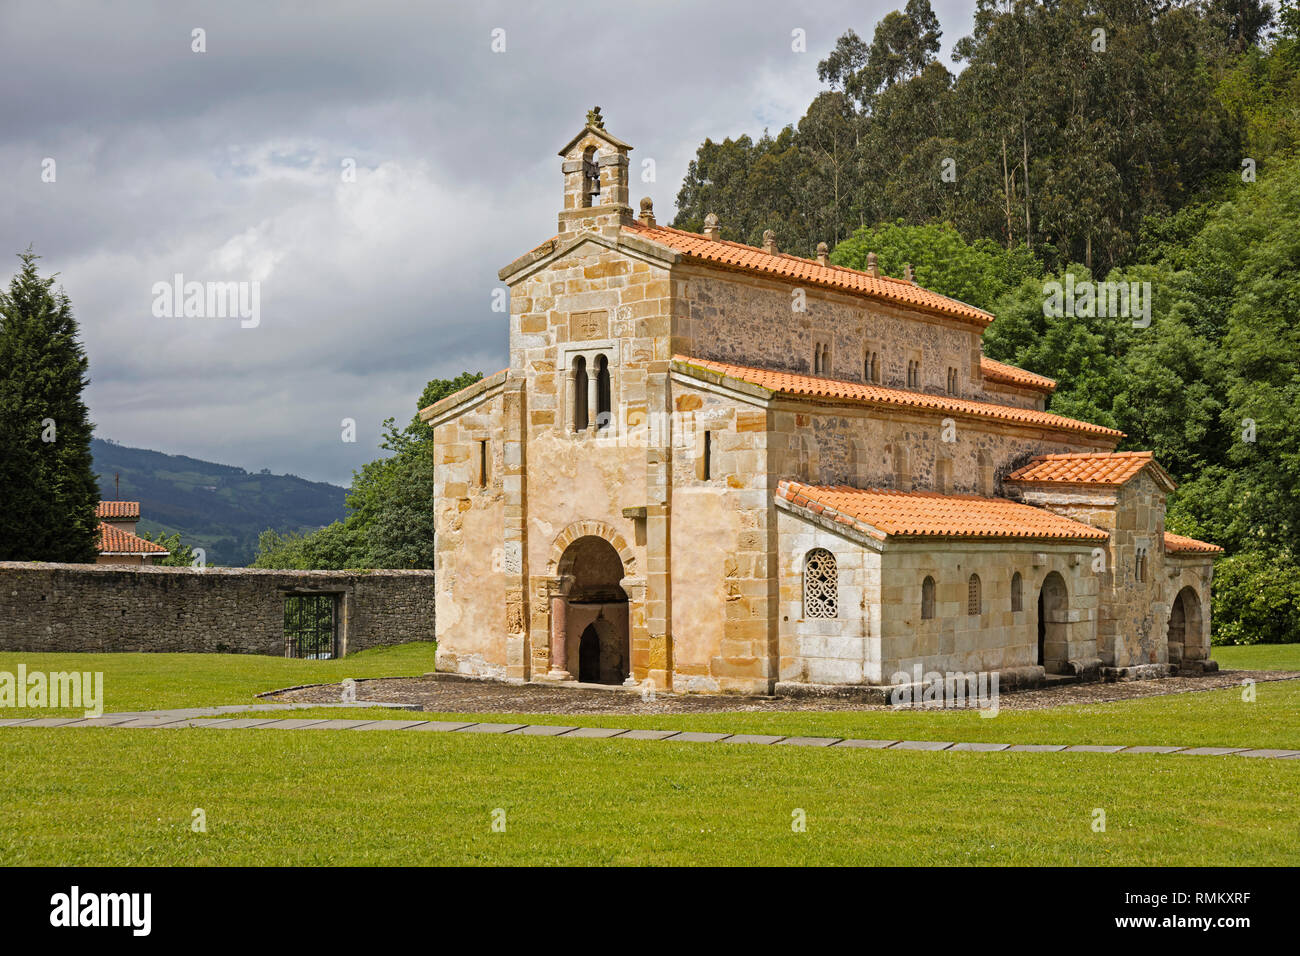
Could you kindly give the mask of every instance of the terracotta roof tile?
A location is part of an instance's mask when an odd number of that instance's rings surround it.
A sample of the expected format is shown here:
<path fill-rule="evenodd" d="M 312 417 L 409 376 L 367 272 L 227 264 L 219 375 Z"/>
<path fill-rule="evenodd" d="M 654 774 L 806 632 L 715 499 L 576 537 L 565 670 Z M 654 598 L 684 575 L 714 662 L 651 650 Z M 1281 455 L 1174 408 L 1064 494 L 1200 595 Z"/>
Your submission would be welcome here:
<path fill-rule="evenodd" d="M 636 222 L 622 226 L 626 232 L 668 247 L 690 258 L 739 270 L 775 276 L 920 308 L 973 323 L 983 329 L 993 321 L 993 315 L 981 309 L 925 289 L 907 280 L 881 276 L 840 266 L 822 265 L 816 261 L 787 254 L 769 253 L 762 249 L 734 242 L 710 240 L 702 235 L 659 225 L 651 226 Z"/>
<path fill-rule="evenodd" d="M 981 356 L 980 363 L 982 376 L 986 381 L 1048 392 L 1053 392 L 1056 387 L 1056 380 Z"/>
<path fill-rule="evenodd" d="M 171 553 L 166 548 L 112 525 L 102 522 L 99 526 L 100 539 L 98 549 L 101 554 L 154 554 L 163 555 Z"/>
<path fill-rule="evenodd" d="M 128 501 L 101 501 L 96 507 L 96 517 L 102 520 L 138 520 L 140 516 L 140 502 Z"/>
<path fill-rule="evenodd" d="M 693 367 L 736 379 L 785 395 L 897 407 L 908 407 L 1024 424 L 1116 439 L 1124 437 L 1123 432 L 1042 411 L 862 383 L 744 366 L 679 355 L 673 357 L 678 370 L 688 372 Z"/>
<path fill-rule="evenodd" d="M 1002 498 L 989 498 L 973 495 L 947 495 L 931 492 L 906 492 L 882 489 L 860 489 L 847 486 L 813 486 L 790 480 L 781 480 L 776 491 L 778 497 L 880 539 L 888 537 L 944 537 L 1002 539 L 1104 541 L 1109 535 L 1103 530 L 1040 508 Z"/>
<path fill-rule="evenodd" d="M 1215 554 L 1222 553 L 1224 549 L 1219 546 L 1192 538 L 1167 532 L 1164 535 L 1164 546 L 1166 553 L 1196 553 Z"/>
<path fill-rule="evenodd" d="M 1015 482 L 1118 486 L 1125 484 L 1145 468 L 1153 468 L 1157 481 L 1172 490 L 1176 485 L 1164 469 L 1156 462 L 1151 451 L 1135 452 L 1085 453 L 1056 454 L 1039 456 L 1023 467 L 1011 473 L 1006 480 Z"/>

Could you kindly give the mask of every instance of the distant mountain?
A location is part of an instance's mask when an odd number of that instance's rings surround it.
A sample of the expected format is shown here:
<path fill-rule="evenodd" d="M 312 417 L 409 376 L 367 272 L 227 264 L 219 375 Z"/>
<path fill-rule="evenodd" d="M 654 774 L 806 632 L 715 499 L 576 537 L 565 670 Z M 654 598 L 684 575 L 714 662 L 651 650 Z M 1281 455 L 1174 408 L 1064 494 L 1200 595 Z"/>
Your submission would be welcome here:
<path fill-rule="evenodd" d="M 92 452 L 102 500 L 114 499 L 114 475 L 120 475 L 120 499 L 141 502 L 140 531 L 181 533 L 183 542 L 204 549 L 209 565 L 243 566 L 254 560 L 259 532 L 271 528 L 281 532 L 315 530 L 345 516 L 345 489 L 336 485 L 310 481 L 291 475 L 272 475 L 268 471 L 253 474 L 241 468 L 122 445 L 102 439 L 92 439 Z"/>

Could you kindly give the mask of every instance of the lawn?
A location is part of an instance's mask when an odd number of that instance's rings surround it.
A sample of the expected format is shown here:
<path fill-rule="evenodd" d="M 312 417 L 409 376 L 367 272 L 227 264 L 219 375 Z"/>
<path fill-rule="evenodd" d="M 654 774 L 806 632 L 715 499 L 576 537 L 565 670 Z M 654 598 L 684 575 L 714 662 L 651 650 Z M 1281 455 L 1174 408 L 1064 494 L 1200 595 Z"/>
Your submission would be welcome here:
<path fill-rule="evenodd" d="M 1117 865 L 1300 864 L 1300 761 L 1076 754 L 977 754 L 853 751 L 733 745 L 557 740 L 458 734 L 248 730 L 8 729 L 1 731 L 0 865 L 526 864 L 779 864 L 932 865 L 1005 864 Z M 191 831 L 193 809 L 204 809 L 207 832 Z M 1092 828 L 1097 809 L 1105 812 L 1105 832 Z M 504 811 L 504 833 L 492 829 L 496 810 Z M 802 810 L 807 832 L 791 829 Z"/>
<path fill-rule="evenodd" d="M 937 753 L 500 737 L 470 734 L 191 729 L 166 730 L 52 729 L 0 728 L 0 864 L 613 864 L 1300 864 L 1300 761 L 1142 755 Z M 1003 711 L 991 720 L 970 712 L 802 712 L 653 716 L 465 715 L 465 719 L 869 737 L 1071 743 L 1168 743 L 1300 748 L 1300 682 L 1261 683 L 1251 704 L 1235 689 L 1039 711 Z M 261 690 L 354 677 L 416 675 L 433 669 L 432 645 L 418 643 L 322 662 L 225 655 L 0 655 L 0 670 L 103 670 L 107 711 L 254 702 Z M 1300 647 L 1217 649 L 1226 666 L 1300 669 Z M 207 833 L 191 831 L 193 809 L 206 812 Z M 410 717 L 409 712 L 366 710 L 362 718 Z M 492 830 L 494 809 L 505 813 L 505 832 Z M 807 816 L 806 833 L 790 828 L 798 811 Z M 1107 815 L 1104 833 L 1092 828 L 1098 808 Z"/>
<path fill-rule="evenodd" d="M 739 712 L 652 716 L 499 714 L 421 714 L 430 719 L 496 720 L 518 722 L 842 737 L 1036 743 L 1268 747 L 1300 750 L 1300 681 L 1257 683 L 1254 701 L 1246 701 L 1240 688 L 1030 711 L 1001 710 L 996 718 L 983 717 L 975 711 L 865 711 Z M 14 670 L 21 660 L 31 670 L 102 670 L 105 674 L 105 711 L 115 711 L 258 702 L 255 693 L 287 686 L 365 677 L 417 675 L 433 670 L 433 644 L 418 643 L 372 650 L 336 661 L 305 661 L 243 655 L 75 654 L 0 654 L 0 670 Z M 1224 666 L 1242 669 L 1300 669 L 1300 645 L 1215 648 Z M 408 710 L 314 710 L 295 712 L 292 716 L 411 718 Z M 41 711 L 41 715 L 81 716 L 77 710 Z"/>

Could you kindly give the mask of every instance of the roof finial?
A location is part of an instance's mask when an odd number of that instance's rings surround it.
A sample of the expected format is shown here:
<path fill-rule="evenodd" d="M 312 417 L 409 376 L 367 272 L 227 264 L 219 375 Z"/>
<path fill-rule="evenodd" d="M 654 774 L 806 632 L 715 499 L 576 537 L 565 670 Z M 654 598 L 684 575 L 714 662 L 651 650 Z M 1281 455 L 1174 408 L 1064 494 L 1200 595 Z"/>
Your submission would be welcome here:
<path fill-rule="evenodd" d="M 877 255 L 873 252 L 869 252 L 867 258 L 867 271 L 871 276 L 879 278 L 879 271 Z"/>
<path fill-rule="evenodd" d="M 779 254 L 779 250 L 777 245 L 775 233 L 769 229 L 764 231 L 762 248 L 766 253 L 774 255 Z"/>
<path fill-rule="evenodd" d="M 704 236 L 711 241 L 720 241 L 720 225 L 719 218 L 715 213 L 709 212 L 704 219 Z"/>
<path fill-rule="evenodd" d="M 907 263 L 905 266 L 905 279 L 909 282 L 915 283 L 913 269 L 911 263 Z"/>
<path fill-rule="evenodd" d="M 824 267 L 829 265 L 828 255 L 829 249 L 828 244 L 824 242 L 819 242 L 816 248 L 816 255 L 818 263 Z"/>
<path fill-rule="evenodd" d="M 645 197 L 640 200 L 640 218 L 643 225 L 652 226 L 656 225 L 655 220 L 652 201 L 651 197 Z"/>
<path fill-rule="evenodd" d="M 599 129 L 604 129 L 604 121 L 601 113 L 601 109 L 598 105 L 587 112 L 586 121 L 587 125 Z"/>

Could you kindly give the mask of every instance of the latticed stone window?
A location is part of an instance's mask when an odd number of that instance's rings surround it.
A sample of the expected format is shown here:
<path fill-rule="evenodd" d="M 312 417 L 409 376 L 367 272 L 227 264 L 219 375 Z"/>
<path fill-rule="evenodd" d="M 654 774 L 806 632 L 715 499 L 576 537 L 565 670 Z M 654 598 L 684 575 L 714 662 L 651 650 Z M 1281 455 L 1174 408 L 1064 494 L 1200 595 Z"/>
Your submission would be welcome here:
<path fill-rule="evenodd" d="M 981 586 L 980 577 L 976 574 L 971 574 L 968 580 L 968 615 L 978 615 L 982 613 Z"/>
<path fill-rule="evenodd" d="M 804 618 L 836 618 L 838 613 L 838 594 L 837 567 L 835 557 L 826 549 L 814 549 L 807 553 L 804 568 Z"/>
<path fill-rule="evenodd" d="M 1022 577 L 1019 572 L 1015 572 L 1011 581 L 1011 610 L 1014 612 L 1019 612 L 1023 610 L 1023 586 Z"/>
<path fill-rule="evenodd" d="M 921 619 L 933 619 L 935 615 L 935 582 L 932 576 L 926 576 L 922 584 Z"/>

